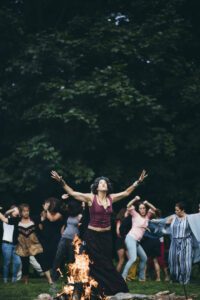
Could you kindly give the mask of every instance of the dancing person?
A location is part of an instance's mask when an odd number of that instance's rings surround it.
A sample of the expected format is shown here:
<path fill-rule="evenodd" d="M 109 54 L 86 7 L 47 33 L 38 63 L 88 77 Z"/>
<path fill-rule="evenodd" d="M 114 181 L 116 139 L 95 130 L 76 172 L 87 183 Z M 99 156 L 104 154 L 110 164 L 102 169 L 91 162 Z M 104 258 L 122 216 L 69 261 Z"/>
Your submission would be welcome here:
<path fill-rule="evenodd" d="M 163 235 L 160 235 L 154 234 L 154 225 L 150 220 L 148 224 L 148 227 L 144 234 L 144 235 L 141 241 L 141 245 L 143 248 L 148 258 L 148 266 L 152 266 L 152 262 L 155 270 L 156 276 L 156 281 L 161 281 L 160 270 L 162 268 L 165 274 L 165 280 L 168 281 L 169 279 L 167 268 L 164 257 L 164 240 Z M 158 208 L 155 213 L 156 214 L 151 217 L 157 216 L 155 217 L 159 217 L 161 216 L 161 212 Z"/>
<path fill-rule="evenodd" d="M 185 209 L 185 204 L 182 202 L 180 202 L 175 204 L 175 215 L 168 218 L 167 223 L 171 224 L 170 228 L 171 234 L 171 242 L 169 252 L 169 263 L 170 273 L 172 280 L 177 281 L 185 285 L 190 281 L 190 277 L 192 268 L 192 263 L 195 258 L 195 262 L 200 261 L 200 250 L 199 246 L 200 240 L 200 213 L 195 214 L 187 215 Z M 197 246 L 194 250 L 194 248 L 197 244 Z M 193 251 L 196 250 L 196 252 Z"/>
<path fill-rule="evenodd" d="M 40 241 L 42 245 L 43 249 L 43 262 L 45 265 L 45 270 L 50 270 L 53 266 L 53 262 L 55 258 L 59 241 L 61 237 L 61 233 L 62 229 L 64 226 L 64 220 L 62 212 L 60 208 L 60 204 L 59 200 L 53 197 L 46 199 L 43 204 L 43 210 L 41 214 L 41 220 L 39 226 L 41 230 L 40 233 Z"/>
<path fill-rule="evenodd" d="M 140 202 L 138 206 L 138 212 L 136 211 L 134 206 L 132 205 L 141 199 L 138 195 L 134 199 L 129 202 L 127 206 L 129 213 L 132 217 L 132 227 L 125 239 L 125 243 L 128 251 L 128 254 L 129 258 L 124 268 L 122 275 L 125 280 L 126 280 L 129 270 L 132 265 L 136 260 L 138 255 L 140 259 L 139 268 L 139 281 L 145 281 L 145 270 L 147 258 L 146 254 L 139 242 L 142 238 L 148 225 L 148 222 L 151 216 L 156 210 L 156 208 L 150 203 L 148 201 Z"/>
<path fill-rule="evenodd" d="M 148 226 L 148 230 L 146 230 L 142 239 L 140 242 L 140 244 L 144 250 L 147 256 L 148 262 L 152 261 L 156 274 L 156 281 L 161 281 L 160 274 L 160 267 L 157 259 L 161 254 L 160 240 L 159 237 L 154 236 L 149 232 L 149 228 Z M 146 271 L 145 269 L 145 273 L 146 274 Z M 147 276 L 145 275 L 145 277 Z"/>
<path fill-rule="evenodd" d="M 127 285 L 112 263 L 112 246 L 111 223 L 112 204 L 128 196 L 133 192 L 140 182 L 144 180 L 147 175 L 145 171 L 143 171 L 138 181 L 134 182 L 131 186 L 124 191 L 116 194 L 111 194 L 111 184 L 109 179 L 105 177 L 100 177 L 95 180 L 92 186 L 92 193 L 82 193 L 75 191 L 69 186 L 66 183 L 58 173 L 52 170 L 51 175 L 53 179 L 61 183 L 65 191 L 71 196 L 80 201 L 87 202 L 89 206 L 90 216 L 90 221 L 86 233 L 85 232 L 86 249 L 92 262 L 90 265 L 90 274 L 98 283 L 99 293 L 107 295 L 112 295 L 121 292 L 127 292 L 128 290 Z"/>
<path fill-rule="evenodd" d="M 57 271 L 59 270 L 64 257 L 66 257 L 66 262 L 69 263 L 73 263 L 74 261 L 74 251 L 73 240 L 75 236 L 79 236 L 79 227 L 78 229 L 82 216 L 82 209 L 80 204 L 78 203 L 73 199 L 72 199 L 68 201 L 67 217 L 66 226 L 66 227 L 62 234 L 62 236 L 60 240 L 58 245 L 57 250 L 53 264 L 52 273 L 52 280 L 55 281 L 59 278 L 60 274 L 61 273 Z"/>
<path fill-rule="evenodd" d="M 120 244 L 124 246 L 126 256 L 128 257 L 128 255 L 125 243 L 125 239 L 132 226 L 132 218 L 130 214 L 129 214 L 127 209 L 125 209 L 124 219 L 122 220 L 119 228 L 119 232 L 120 236 L 123 241 L 123 245 L 122 243 Z M 137 270 L 139 261 L 138 257 L 137 259 L 133 264 L 129 270 L 128 275 L 126 279 L 126 281 L 131 281 L 136 279 Z"/>
<path fill-rule="evenodd" d="M 8 278 L 11 261 L 12 261 L 12 283 L 14 283 L 17 281 L 18 273 L 20 269 L 21 265 L 21 260 L 19 256 L 15 253 L 17 241 L 17 229 L 14 225 L 10 225 L 6 223 L 3 222 L 3 229 L 2 246 L 3 266 L 3 282 L 6 283 L 8 282 Z M 5 214 L 5 218 L 10 218 L 10 217 L 14 218 L 19 216 L 19 211 L 17 206 L 13 205 Z"/>
<path fill-rule="evenodd" d="M 21 204 L 19 208 L 20 213 L 20 217 L 6 218 L 4 215 L 0 213 L 0 219 L 5 223 L 16 226 L 18 233 L 18 241 L 16 247 L 16 254 L 21 257 L 22 265 L 22 270 L 23 280 L 26 285 L 28 283 L 29 271 L 29 258 L 32 254 L 37 259 L 43 270 L 46 276 L 49 283 L 53 283 L 52 282 L 49 270 L 45 270 L 45 265 L 43 264 L 43 260 L 41 254 L 43 251 L 42 245 L 40 243 L 37 236 L 37 224 L 30 217 L 30 208 L 28 204 Z"/>

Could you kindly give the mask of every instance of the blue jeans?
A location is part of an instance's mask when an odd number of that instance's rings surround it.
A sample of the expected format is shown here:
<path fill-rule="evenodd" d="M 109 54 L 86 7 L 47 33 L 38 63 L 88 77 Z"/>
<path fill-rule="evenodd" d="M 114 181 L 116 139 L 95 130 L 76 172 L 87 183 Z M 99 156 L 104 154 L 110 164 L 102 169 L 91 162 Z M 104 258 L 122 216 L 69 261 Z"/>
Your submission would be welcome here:
<path fill-rule="evenodd" d="M 9 269 L 11 261 L 12 259 L 12 265 L 13 263 L 12 270 L 12 282 L 15 282 L 17 279 L 17 274 L 20 268 L 21 264 L 21 260 L 19 256 L 15 253 L 15 249 L 16 247 L 15 245 L 2 242 L 2 246 L 3 262 L 3 278 L 4 282 L 6 282 L 8 281 Z"/>
<path fill-rule="evenodd" d="M 136 261 L 137 257 L 138 255 L 140 259 L 139 268 L 139 278 L 140 280 L 144 280 L 145 278 L 145 268 L 147 260 L 147 257 L 145 252 L 140 244 L 129 234 L 126 237 L 125 242 L 128 252 L 129 258 L 124 268 L 122 275 L 125 280 L 127 276 L 129 271 L 129 270 L 134 262 Z"/>

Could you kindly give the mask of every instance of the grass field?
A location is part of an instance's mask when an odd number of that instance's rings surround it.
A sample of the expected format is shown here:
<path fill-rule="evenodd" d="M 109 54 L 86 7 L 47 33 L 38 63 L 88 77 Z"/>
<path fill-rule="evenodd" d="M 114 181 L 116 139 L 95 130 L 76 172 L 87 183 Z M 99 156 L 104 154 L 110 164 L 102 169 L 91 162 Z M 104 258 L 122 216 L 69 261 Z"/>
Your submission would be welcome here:
<path fill-rule="evenodd" d="M 0 286 L 0 300 L 15 300 L 13 299 L 20 300 L 35 300 L 40 293 L 51 293 L 49 290 L 49 286 L 44 279 L 30 279 L 30 283 L 27 285 L 25 285 L 21 282 L 14 284 L 9 283 L 4 285 L 1 279 Z M 183 287 L 178 284 L 162 282 L 149 281 L 142 283 L 137 281 L 133 281 L 135 282 L 128 283 L 130 292 L 134 293 L 149 294 L 154 294 L 160 291 L 168 290 L 172 292 L 176 292 L 176 294 L 180 295 L 184 295 Z M 196 283 L 192 283 L 187 286 L 187 291 L 189 295 L 195 294 L 199 300 L 200 300 L 200 285 L 197 281 Z M 62 281 L 59 281 L 57 285 L 58 292 L 62 290 Z"/>

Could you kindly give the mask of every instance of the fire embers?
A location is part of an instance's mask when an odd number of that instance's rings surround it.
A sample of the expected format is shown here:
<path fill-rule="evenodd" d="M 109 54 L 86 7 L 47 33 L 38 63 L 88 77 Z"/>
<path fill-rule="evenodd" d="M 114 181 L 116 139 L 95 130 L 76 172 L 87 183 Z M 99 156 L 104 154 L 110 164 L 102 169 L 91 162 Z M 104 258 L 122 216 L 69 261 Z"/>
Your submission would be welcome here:
<path fill-rule="evenodd" d="M 82 241 L 76 236 L 73 241 L 75 256 L 75 262 L 68 265 L 68 270 L 67 283 L 64 287 L 62 293 L 58 294 L 56 298 L 62 300 L 89 300 L 98 299 L 97 290 L 98 283 L 94 279 L 89 276 L 89 266 L 90 262 L 89 257 L 83 250 L 82 254 L 80 250 L 82 243 Z"/>

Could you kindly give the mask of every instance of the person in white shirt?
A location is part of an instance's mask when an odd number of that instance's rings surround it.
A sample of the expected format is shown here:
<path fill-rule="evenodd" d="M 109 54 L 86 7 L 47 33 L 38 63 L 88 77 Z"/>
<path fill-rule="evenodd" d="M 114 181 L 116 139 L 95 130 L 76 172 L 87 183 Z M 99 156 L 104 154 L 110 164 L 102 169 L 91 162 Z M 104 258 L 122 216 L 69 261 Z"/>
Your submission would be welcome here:
<path fill-rule="evenodd" d="M 3 282 L 6 283 L 8 282 L 8 278 L 10 266 L 10 265 L 12 261 L 12 281 L 13 283 L 17 281 L 17 275 L 21 265 L 21 260 L 19 256 L 15 253 L 15 250 L 17 242 L 17 232 L 15 227 L 14 229 L 14 225 L 10 225 L 5 223 L 3 223 L 3 232 L 2 245 L 3 265 Z M 5 214 L 6 216 L 17 217 L 19 214 L 18 208 L 15 206 L 11 206 L 11 209 L 6 212 Z"/>

